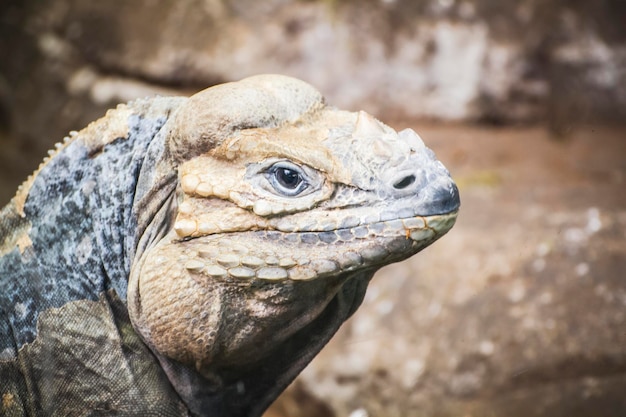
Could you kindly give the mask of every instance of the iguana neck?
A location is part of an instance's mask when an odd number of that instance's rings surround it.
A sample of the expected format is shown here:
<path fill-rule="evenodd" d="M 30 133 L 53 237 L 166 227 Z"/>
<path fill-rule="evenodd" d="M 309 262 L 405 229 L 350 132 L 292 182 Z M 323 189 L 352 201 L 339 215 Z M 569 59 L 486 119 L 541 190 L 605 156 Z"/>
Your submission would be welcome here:
<path fill-rule="evenodd" d="M 109 126 L 115 119 L 126 128 L 116 130 L 116 136 L 96 143 L 87 135 L 78 134 L 67 140 L 60 148 L 22 187 L 15 198 L 2 211 L 3 217 L 0 223 L 0 235 L 12 240 L 0 244 L 0 275 L 13 277 L 2 292 L 12 304 L 23 303 L 21 313 L 13 318 L 14 326 L 21 329 L 12 348 L 18 348 L 34 339 L 39 312 L 52 307 L 59 307 L 73 300 L 89 298 L 95 300 L 102 291 L 114 289 L 122 300 L 126 299 L 127 281 L 133 257 L 140 237 L 146 240 L 150 234 L 143 235 L 153 216 L 163 216 L 168 203 L 173 198 L 161 198 L 157 207 L 149 202 L 151 190 L 146 187 L 148 183 L 159 182 L 162 187 L 158 191 L 161 195 L 173 193 L 174 183 L 168 188 L 168 181 L 175 182 L 175 173 L 169 179 L 165 174 L 156 179 L 152 165 L 160 153 L 162 146 L 158 134 L 166 119 L 163 115 L 153 118 L 135 115 L 145 113 L 145 108 L 138 112 L 130 104 L 109 113 Z M 0 341 L 0 352 L 8 346 L 9 341 Z M 99 126 L 93 123 L 90 128 L 97 130 Z"/>
<path fill-rule="evenodd" d="M 343 286 L 339 286 L 337 292 L 326 306 L 316 318 L 270 352 L 263 360 L 244 367 L 217 368 L 209 375 L 204 376 L 191 368 L 156 353 L 159 360 L 172 385 L 193 414 L 199 416 L 210 415 L 216 417 L 239 417 L 260 416 L 266 409 L 306 366 L 338 330 L 342 323 L 350 317 L 362 303 L 368 284 L 375 271 L 371 270 L 346 275 Z"/>

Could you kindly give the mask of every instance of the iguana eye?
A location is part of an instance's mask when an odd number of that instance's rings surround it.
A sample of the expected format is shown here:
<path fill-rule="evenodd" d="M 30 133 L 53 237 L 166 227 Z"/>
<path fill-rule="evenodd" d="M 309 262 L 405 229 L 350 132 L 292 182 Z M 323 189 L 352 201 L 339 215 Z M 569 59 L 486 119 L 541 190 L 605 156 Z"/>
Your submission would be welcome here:
<path fill-rule="evenodd" d="M 272 166 L 267 172 L 269 182 L 276 191 L 286 196 L 295 196 L 301 193 L 308 188 L 309 184 L 302 169 L 296 165 L 288 162 L 282 161 Z"/>

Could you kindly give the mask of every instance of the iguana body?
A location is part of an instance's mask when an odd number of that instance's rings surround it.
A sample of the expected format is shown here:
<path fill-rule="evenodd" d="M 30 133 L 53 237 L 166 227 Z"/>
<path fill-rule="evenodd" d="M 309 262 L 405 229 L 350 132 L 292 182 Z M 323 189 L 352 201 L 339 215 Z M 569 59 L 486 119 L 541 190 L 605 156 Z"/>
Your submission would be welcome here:
<path fill-rule="evenodd" d="M 383 265 L 409 257 L 444 234 L 453 225 L 459 203 L 457 190 L 445 169 L 412 131 L 396 132 L 366 114 L 343 112 L 327 106 L 318 92 L 304 82 L 281 76 L 258 76 L 208 89 L 189 98 L 161 98 L 141 100 L 119 107 L 66 140 L 22 186 L 13 200 L 0 213 L 0 416 L 53 415 L 258 416 L 314 356 L 361 302 L 370 277 Z"/>

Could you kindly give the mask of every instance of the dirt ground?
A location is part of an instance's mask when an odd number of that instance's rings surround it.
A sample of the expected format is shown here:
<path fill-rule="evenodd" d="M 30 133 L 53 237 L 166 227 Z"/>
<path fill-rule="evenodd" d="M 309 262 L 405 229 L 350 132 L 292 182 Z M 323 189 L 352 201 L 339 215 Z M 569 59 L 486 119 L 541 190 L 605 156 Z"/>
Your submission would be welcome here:
<path fill-rule="evenodd" d="M 390 124 L 396 128 L 413 127 L 450 170 L 460 187 L 462 205 L 458 222 L 448 235 L 410 260 L 385 268 L 374 278 L 364 304 L 270 411 L 266 416 L 386 416 L 626 416 L 626 266 L 626 128 L 572 127 L 565 138 L 552 138 L 544 128 L 489 128 L 470 126 L 441 126 L 399 122 Z"/>

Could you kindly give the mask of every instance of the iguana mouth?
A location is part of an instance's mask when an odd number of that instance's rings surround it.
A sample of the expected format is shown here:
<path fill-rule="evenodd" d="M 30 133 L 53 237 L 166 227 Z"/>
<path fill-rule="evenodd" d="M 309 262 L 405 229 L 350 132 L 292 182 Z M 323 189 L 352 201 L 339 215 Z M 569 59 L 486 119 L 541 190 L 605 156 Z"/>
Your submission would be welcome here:
<path fill-rule="evenodd" d="M 179 260 L 191 276 L 200 281 L 204 277 L 219 279 L 278 281 L 283 280 L 304 281 L 389 263 L 406 259 L 442 236 L 454 225 L 457 215 L 456 211 L 445 214 L 428 216 L 418 216 L 368 223 L 333 230 L 290 232 L 273 230 L 267 231 L 249 231 L 197 237 L 181 243 Z"/>

